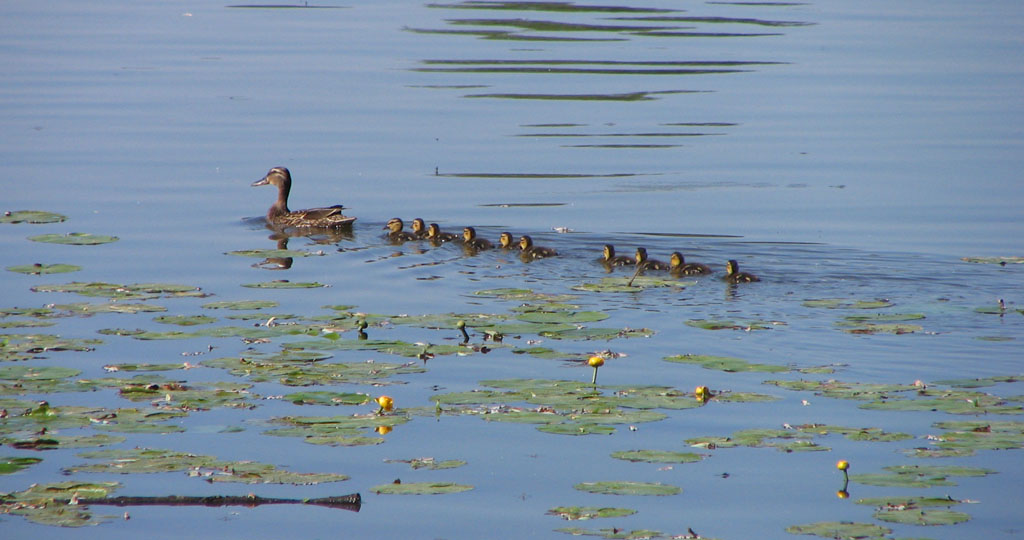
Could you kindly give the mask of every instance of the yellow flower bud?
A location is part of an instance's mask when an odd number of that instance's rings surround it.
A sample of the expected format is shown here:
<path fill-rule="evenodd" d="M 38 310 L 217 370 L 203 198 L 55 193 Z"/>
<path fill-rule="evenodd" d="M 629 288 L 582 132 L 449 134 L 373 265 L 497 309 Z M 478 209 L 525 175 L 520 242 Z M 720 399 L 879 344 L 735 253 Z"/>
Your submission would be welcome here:
<path fill-rule="evenodd" d="M 836 463 L 837 470 L 838 469 L 845 472 L 849 469 L 849 463 L 845 460 L 841 460 Z"/>
<path fill-rule="evenodd" d="M 845 499 L 849 498 L 849 492 L 844 489 L 845 490 L 840 490 L 836 492 L 836 496 L 840 499 Z"/>
<path fill-rule="evenodd" d="M 595 368 L 598 368 L 604 365 L 605 361 L 603 357 L 595 355 L 596 356 L 591 356 L 588 360 L 588 365 Z"/>
<path fill-rule="evenodd" d="M 376 402 L 380 407 L 379 412 L 389 412 L 393 410 L 393 399 L 388 396 L 384 395 L 376 398 Z"/>

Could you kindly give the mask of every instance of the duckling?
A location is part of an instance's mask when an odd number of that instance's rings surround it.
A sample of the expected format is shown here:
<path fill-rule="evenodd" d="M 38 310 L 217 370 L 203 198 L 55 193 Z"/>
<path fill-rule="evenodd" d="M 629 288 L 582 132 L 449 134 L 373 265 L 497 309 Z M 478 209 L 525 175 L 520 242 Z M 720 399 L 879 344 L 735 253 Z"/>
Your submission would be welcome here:
<path fill-rule="evenodd" d="M 635 265 L 635 261 L 627 256 L 616 256 L 614 246 L 610 244 L 605 244 L 603 250 L 603 257 L 598 260 L 607 266 L 630 266 Z"/>
<path fill-rule="evenodd" d="M 670 267 L 660 260 L 649 259 L 645 248 L 639 246 L 636 251 L 635 258 L 636 266 L 641 270 L 666 270 Z"/>
<path fill-rule="evenodd" d="M 729 260 L 727 263 L 727 273 L 723 279 L 729 283 L 756 282 L 761 280 L 758 277 L 749 273 L 739 271 L 737 260 Z"/>
<path fill-rule="evenodd" d="M 679 252 L 673 252 L 670 258 L 670 272 L 674 275 L 700 275 L 709 274 L 712 272 L 709 266 L 699 263 L 686 263 L 683 255 Z"/>
<path fill-rule="evenodd" d="M 268 223 L 282 227 L 309 228 L 333 228 L 350 226 L 357 218 L 343 215 L 344 206 L 338 205 L 327 207 L 290 211 L 287 204 L 291 186 L 291 178 L 289 170 L 284 167 L 274 167 L 261 179 L 250 185 L 254 186 L 272 185 L 278 187 L 278 197 L 276 201 L 269 209 L 266 215 Z"/>
<path fill-rule="evenodd" d="M 396 217 L 389 220 L 383 228 L 389 230 L 387 236 L 391 241 L 398 242 L 403 242 L 416 239 L 415 235 L 412 234 L 403 230 L 404 224 L 402 220 Z"/>
<path fill-rule="evenodd" d="M 425 223 L 423 219 L 419 218 L 415 218 L 411 223 L 412 234 L 418 239 L 426 239 L 428 234 L 427 228 Z"/>
<path fill-rule="evenodd" d="M 476 237 L 476 230 L 472 227 L 465 227 L 463 233 L 464 244 L 468 247 L 477 250 L 482 250 L 491 249 L 494 247 L 492 243 L 485 239 Z"/>
<path fill-rule="evenodd" d="M 428 227 L 427 231 L 428 233 L 427 237 L 432 243 L 439 244 L 441 243 L 459 240 L 458 235 L 451 233 L 445 233 L 441 231 L 436 223 L 431 223 Z"/>
<path fill-rule="evenodd" d="M 509 232 L 501 232 L 499 239 L 499 247 L 506 250 L 511 249 L 518 249 L 519 246 L 515 245 L 513 237 Z"/>
<path fill-rule="evenodd" d="M 533 244 L 532 237 L 525 235 L 521 236 L 519 244 L 522 251 L 522 256 L 530 260 L 549 257 L 556 256 L 557 252 L 553 249 L 545 247 L 535 246 Z"/>

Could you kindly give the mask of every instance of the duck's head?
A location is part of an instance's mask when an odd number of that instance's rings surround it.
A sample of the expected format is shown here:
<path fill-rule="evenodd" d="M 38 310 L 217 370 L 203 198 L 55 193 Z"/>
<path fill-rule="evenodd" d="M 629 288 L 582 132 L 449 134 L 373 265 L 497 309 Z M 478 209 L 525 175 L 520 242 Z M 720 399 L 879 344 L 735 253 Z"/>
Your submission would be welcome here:
<path fill-rule="evenodd" d="M 637 247 L 635 255 L 635 259 L 638 264 L 646 261 L 648 257 L 646 249 L 642 247 Z"/>
<path fill-rule="evenodd" d="M 290 173 L 288 169 L 284 167 L 274 167 L 261 179 L 256 181 L 251 184 L 252 187 L 267 185 L 273 185 L 280 188 L 283 187 L 286 189 L 290 188 L 291 180 Z"/>
<path fill-rule="evenodd" d="M 412 221 L 411 226 L 412 232 L 418 235 L 424 232 L 426 228 L 425 222 L 420 218 L 416 218 Z"/>
<path fill-rule="evenodd" d="M 610 244 L 606 244 L 603 248 L 603 260 L 608 261 L 615 257 L 615 251 L 614 246 Z"/>
<path fill-rule="evenodd" d="M 685 261 L 684 257 L 681 253 L 677 251 L 672 253 L 670 257 L 670 267 L 680 267 L 684 265 Z"/>
<path fill-rule="evenodd" d="M 404 223 L 401 219 L 396 217 L 389 220 L 383 229 L 387 229 L 391 232 L 397 232 L 401 231 L 404 227 Z"/>
<path fill-rule="evenodd" d="M 727 275 L 737 274 L 739 270 L 737 260 L 728 260 L 726 268 Z"/>
<path fill-rule="evenodd" d="M 463 237 L 466 242 L 470 242 L 476 237 L 476 233 L 474 227 L 465 227 L 463 231 Z"/>
<path fill-rule="evenodd" d="M 499 238 L 499 243 L 502 248 L 509 248 L 513 246 L 513 238 L 511 234 L 507 232 L 502 232 Z"/>
<path fill-rule="evenodd" d="M 520 237 L 519 243 L 521 250 L 525 251 L 530 249 L 533 245 L 532 237 L 525 235 Z"/>
<path fill-rule="evenodd" d="M 432 222 L 427 229 L 427 234 L 428 238 L 434 239 L 438 238 L 440 234 L 440 230 L 438 224 Z"/>

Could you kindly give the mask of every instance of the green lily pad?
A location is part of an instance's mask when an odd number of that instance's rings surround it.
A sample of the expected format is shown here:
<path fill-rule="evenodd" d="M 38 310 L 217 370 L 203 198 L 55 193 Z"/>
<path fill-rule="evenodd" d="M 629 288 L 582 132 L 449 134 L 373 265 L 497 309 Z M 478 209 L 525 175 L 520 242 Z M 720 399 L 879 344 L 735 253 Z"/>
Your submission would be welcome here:
<path fill-rule="evenodd" d="M 808 300 L 803 302 L 804 307 L 836 309 L 878 309 L 890 307 L 893 305 L 890 301 L 881 299 L 877 300 L 852 300 L 840 298 L 834 299 L 824 299 Z"/>
<path fill-rule="evenodd" d="M 625 508 L 603 507 L 587 507 L 574 506 L 570 507 L 556 507 L 549 509 L 546 514 L 559 517 L 565 520 L 585 520 L 601 518 L 606 518 L 625 517 L 635 514 L 637 510 Z"/>
<path fill-rule="evenodd" d="M 49 284 L 32 287 L 33 292 L 67 292 L 79 294 L 84 296 L 114 298 L 119 299 L 139 299 L 163 297 L 201 297 L 206 296 L 198 287 L 174 284 L 145 283 L 137 284 L 117 284 L 101 282 L 72 282 L 65 284 Z"/>
<path fill-rule="evenodd" d="M 39 366 L 9 366 L 7 367 L 0 367 L 0 380 L 26 381 L 29 380 L 49 380 L 62 379 L 79 375 L 81 371 L 71 368 L 51 366 L 47 367 Z"/>
<path fill-rule="evenodd" d="M 65 234 L 47 234 L 28 237 L 28 240 L 37 242 L 72 245 L 97 245 L 115 242 L 120 238 L 113 236 L 101 235 L 97 235 L 86 233 L 67 233 Z"/>
<path fill-rule="evenodd" d="M 365 414 L 363 415 L 319 417 L 284 417 L 271 419 L 270 423 L 286 426 L 264 432 L 265 435 L 278 436 L 301 437 L 304 442 L 310 444 L 337 446 L 360 446 L 380 444 L 384 442 L 383 438 L 366 435 L 362 432 L 382 428 L 391 428 L 409 421 L 409 417 L 398 414 L 385 415 Z"/>
<path fill-rule="evenodd" d="M 427 370 L 423 367 L 414 363 L 401 364 L 382 362 L 320 363 L 297 365 L 273 359 L 227 357 L 201 362 L 205 366 L 226 369 L 233 375 L 246 377 L 255 382 L 275 382 L 290 386 L 304 386 L 330 384 L 377 384 L 394 375 L 421 373 Z"/>
<path fill-rule="evenodd" d="M 0 223 L 16 224 L 20 223 L 37 224 L 41 224 L 56 223 L 65 221 L 67 217 L 63 215 L 46 211 L 28 210 L 22 210 L 20 211 L 10 211 L 4 212 L 0 219 Z"/>
<path fill-rule="evenodd" d="M 463 460 L 443 460 L 439 461 L 431 457 L 423 457 L 406 460 L 385 460 L 385 462 L 392 463 L 404 463 L 409 464 L 411 468 L 415 470 L 420 469 L 435 470 L 439 470 L 457 468 L 468 464 Z"/>
<path fill-rule="evenodd" d="M 878 538 L 890 534 L 892 530 L 878 525 L 867 523 L 841 522 L 817 522 L 803 525 L 795 525 L 785 528 L 786 532 L 793 534 L 812 535 L 835 540 L 857 540 L 869 538 Z"/>
<path fill-rule="evenodd" d="M 853 334 L 871 334 L 884 333 L 900 335 L 913 333 L 922 331 L 923 327 L 919 325 L 909 324 L 891 323 L 887 324 L 881 323 L 865 323 L 845 322 L 841 321 L 836 323 L 845 332 Z"/>
<path fill-rule="evenodd" d="M 574 324 L 595 322 L 607 319 L 609 315 L 603 312 L 595 311 L 550 311 L 546 312 L 538 311 L 523 313 L 515 317 L 519 320 L 532 323 L 551 323 Z"/>
<path fill-rule="evenodd" d="M 541 425 L 537 429 L 542 432 L 554 434 L 575 436 L 590 435 L 609 435 L 615 432 L 615 428 L 610 426 L 586 423 L 578 423 L 568 422 L 566 423 Z"/>
<path fill-rule="evenodd" d="M 747 321 L 743 322 L 728 320 L 695 319 L 686 321 L 685 324 L 689 326 L 709 330 L 721 330 L 723 329 L 749 331 L 754 330 L 766 330 L 771 328 L 770 323 L 763 321 Z"/>
<path fill-rule="evenodd" d="M 285 484 L 310 485 L 322 483 L 343 481 L 349 479 L 346 475 L 326 473 L 299 473 L 282 470 L 272 465 L 248 461 L 222 461 L 213 457 L 161 449 L 136 448 L 132 449 L 116 449 L 87 452 L 79 455 L 89 459 L 105 459 L 110 461 L 69 467 L 64 470 L 69 473 L 83 472 L 129 474 L 138 473 L 181 472 L 188 471 L 190 476 L 199 477 L 211 482 L 226 482 L 252 484 Z"/>
<path fill-rule="evenodd" d="M 34 484 L 26 490 L 7 494 L 4 497 L 11 505 L 4 505 L 5 513 L 22 516 L 33 522 L 46 525 L 66 527 L 78 527 L 97 524 L 106 518 L 94 517 L 88 508 L 76 505 L 68 505 L 67 501 L 76 496 L 83 498 L 103 498 L 121 486 L 115 482 L 107 482 L 89 483 L 77 481 L 67 481 L 58 483 L 42 484 Z"/>
<path fill-rule="evenodd" d="M 618 459 L 634 462 L 663 463 L 691 463 L 700 461 L 704 459 L 705 455 L 689 452 L 680 452 L 653 450 L 632 450 L 628 451 L 618 451 L 611 454 L 611 457 Z"/>
<path fill-rule="evenodd" d="M 868 485 L 890 487 L 908 487 L 923 488 L 937 486 L 952 486 L 957 484 L 947 479 L 952 476 L 978 477 L 996 473 L 996 471 L 988 469 L 969 467 L 947 466 L 929 466 L 903 465 L 899 466 L 884 467 L 887 473 L 878 473 L 849 475 L 850 480 L 857 483 Z"/>
<path fill-rule="evenodd" d="M 815 381 L 801 380 L 795 381 L 773 380 L 767 380 L 763 383 L 773 385 L 791 390 L 804 391 L 812 391 L 819 395 L 832 398 L 859 400 L 890 399 L 895 394 L 920 390 L 915 385 L 883 384 L 847 382 L 833 380 L 825 381 Z"/>
<path fill-rule="evenodd" d="M 588 292 L 611 293 L 633 293 L 642 291 L 648 288 L 673 287 L 682 287 L 695 284 L 695 281 L 684 282 L 676 280 L 663 279 L 646 276 L 637 276 L 630 285 L 631 278 L 627 277 L 606 277 L 595 283 L 585 283 L 572 287 L 573 290 Z"/>
<path fill-rule="evenodd" d="M 156 322 L 164 324 L 171 324 L 181 326 L 190 326 L 208 324 L 216 321 L 216 318 L 203 315 L 188 316 L 184 315 L 173 315 L 169 316 L 159 316 L 152 319 Z"/>
<path fill-rule="evenodd" d="M 952 525 L 965 522 L 970 520 L 970 515 L 965 513 L 950 510 L 936 509 L 905 508 L 901 509 L 882 509 L 874 513 L 875 518 L 886 522 L 912 525 L 929 526 Z"/>
<path fill-rule="evenodd" d="M 59 336 L 47 334 L 0 334 L 0 342 L 6 343 L 0 349 L 0 360 L 11 361 L 20 361 L 38 358 L 47 358 L 43 353 L 66 351 L 79 351 L 83 352 L 95 350 L 93 346 L 102 344 L 102 340 L 94 339 L 66 339 Z"/>
<path fill-rule="evenodd" d="M 261 258 L 284 258 L 288 257 L 295 258 L 314 256 L 322 256 L 324 253 L 313 253 L 304 251 L 287 249 L 253 249 L 249 250 L 237 250 L 224 253 L 228 255 Z"/>
<path fill-rule="evenodd" d="M 856 504 L 897 509 L 901 509 L 909 507 L 921 508 L 924 507 L 948 507 L 963 503 L 965 501 L 959 501 L 948 496 L 944 497 L 921 497 L 899 496 L 888 496 L 884 497 L 863 498 L 856 500 Z"/>
<path fill-rule="evenodd" d="M 921 320 L 926 318 L 924 314 L 918 313 L 876 313 L 867 315 L 853 315 L 844 317 L 844 320 L 854 323 L 869 321 L 884 321 L 888 322 L 897 321 Z"/>
<path fill-rule="evenodd" d="M 319 288 L 326 287 L 326 285 L 315 282 L 293 282 L 286 280 L 274 280 L 276 281 L 263 282 L 246 284 L 242 284 L 243 287 L 252 288 L 286 289 L 307 288 Z"/>
<path fill-rule="evenodd" d="M 45 450 L 89 448 L 107 446 L 120 443 L 125 441 L 126 437 L 103 434 L 98 434 L 89 436 L 83 435 L 49 435 L 26 438 L 18 437 L 0 437 L 0 444 L 5 444 L 15 448 L 30 450 Z"/>
<path fill-rule="evenodd" d="M 952 414 L 1024 414 L 1024 407 L 1010 403 L 1008 399 L 985 393 L 957 390 L 940 391 L 928 388 L 914 393 L 913 398 L 902 396 L 890 399 L 881 399 L 860 405 L 860 408 L 872 410 L 927 411 L 940 411 Z"/>
<path fill-rule="evenodd" d="M 539 333 L 540 336 L 560 340 L 608 340 L 620 338 L 651 337 L 656 331 L 646 328 L 635 329 L 629 328 L 618 329 L 616 328 L 575 328 L 573 329 L 558 331 L 543 331 Z"/>
<path fill-rule="evenodd" d="M 42 461 L 42 458 L 28 457 L 11 457 L 0 457 L 0 474 L 11 474 L 22 470 Z"/>
<path fill-rule="evenodd" d="M 54 326 L 56 323 L 52 321 L 28 320 L 17 320 L 15 321 L 0 321 L 0 329 L 11 328 L 38 328 Z"/>
<path fill-rule="evenodd" d="M 591 493 L 619 495 L 641 495 L 662 496 L 673 495 L 681 493 L 682 489 L 676 486 L 659 483 L 650 483 L 623 481 L 621 482 L 609 481 L 603 482 L 585 482 L 574 485 L 574 489 Z"/>
<path fill-rule="evenodd" d="M 995 376 L 983 378 L 965 379 L 950 379 L 935 381 L 931 384 L 950 386 L 960 388 L 976 388 L 992 386 L 1001 383 L 1012 383 L 1024 380 L 1024 375 L 1015 375 L 1013 376 Z"/>
<path fill-rule="evenodd" d="M 128 314 L 162 312 L 168 311 L 165 307 L 152 304 L 113 301 L 105 303 L 85 303 L 57 304 L 53 305 L 54 309 L 65 311 L 73 315 L 78 316 L 86 317 L 101 313 L 115 313 Z"/>
<path fill-rule="evenodd" d="M 524 302 L 562 302 L 570 300 L 576 297 L 569 295 L 555 295 L 535 292 L 529 289 L 517 288 L 497 288 L 477 291 L 473 293 L 475 296 L 494 297 L 503 300 L 508 300 Z"/>
<path fill-rule="evenodd" d="M 275 301 L 269 301 L 251 300 L 249 301 L 223 301 L 207 303 L 200 306 L 206 309 L 250 310 L 255 310 L 276 307 L 280 304 Z"/>
<path fill-rule="evenodd" d="M 718 370 L 728 372 L 785 372 L 790 370 L 786 367 L 776 365 L 751 363 L 738 358 L 715 356 L 687 354 L 666 357 L 662 359 L 669 362 L 695 364 L 708 369 Z"/>
<path fill-rule="evenodd" d="M 431 495 L 457 493 L 472 490 L 474 486 L 457 484 L 452 482 L 420 482 L 416 483 L 394 483 L 375 486 L 370 490 L 377 494 L 396 495 Z"/>
<path fill-rule="evenodd" d="M 67 273 L 79 271 L 83 268 L 80 266 L 68 264 L 38 264 L 9 266 L 5 269 L 12 272 L 33 275 L 51 274 L 62 273 Z"/>
<path fill-rule="evenodd" d="M 298 392 L 285 395 L 284 399 L 298 405 L 360 405 L 368 403 L 370 399 L 370 395 L 358 393 L 345 393 L 321 391 L 316 391 L 312 392 Z"/>

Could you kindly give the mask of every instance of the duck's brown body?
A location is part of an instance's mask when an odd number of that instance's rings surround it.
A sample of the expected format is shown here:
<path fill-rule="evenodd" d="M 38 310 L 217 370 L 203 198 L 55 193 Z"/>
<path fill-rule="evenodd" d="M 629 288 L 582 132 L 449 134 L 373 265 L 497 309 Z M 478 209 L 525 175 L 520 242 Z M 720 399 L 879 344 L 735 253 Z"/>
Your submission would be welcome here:
<path fill-rule="evenodd" d="M 336 228 L 350 226 L 357 218 L 343 215 L 344 206 L 340 205 L 291 211 L 288 207 L 288 201 L 291 185 L 290 171 L 284 167 L 273 167 L 265 177 L 253 183 L 252 186 L 272 185 L 278 187 L 278 198 L 265 215 L 269 224 L 287 228 Z"/>
<path fill-rule="evenodd" d="M 414 234 L 404 231 L 404 222 L 399 218 L 391 218 L 383 228 L 389 231 L 387 234 L 388 239 L 394 242 L 403 242 L 413 240 L 417 238 Z"/>
<path fill-rule="evenodd" d="M 465 227 L 463 233 L 464 245 L 474 250 L 484 250 L 491 249 L 494 247 L 492 243 L 485 239 L 477 237 L 475 229 L 472 227 Z"/>
<path fill-rule="evenodd" d="M 661 261 L 648 258 L 646 249 L 642 247 L 638 247 L 635 256 L 635 264 L 642 270 L 666 270 L 670 267 L 665 263 Z"/>
<path fill-rule="evenodd" d="M 525 235 L 520 237 L 520 248 L 522 251 L 522 257 L 528 260 L 531 260 L 556 256 L 557 252 L 553 249 L 539 246 L 534 246 L 532 239 L 530 236 Z"/>
<path fill-rule="evenodd" d="M 727 264 L 727 274 L 723 279 L 730 283 L 735 283 L 756 282 L 761 280 L 757 276 L 744 272 L 739 271 L 737 260 L 729 260 Z"/>
<path fill-rule="evenodd" d="M 447 242 L 456 241 L 460 239 L 458 235 L 451 233 L 442 232 L 436 223 L 431 223 L 427 229 L 428 233 L 427 237 L 432 243 L 437 244 Z"/>
<path fill-rule="evenodd" d="M 605 244 L 603 251 L 603 255 L 599 262 L 607 266 L 632 266 L 636 264 L 635 260 L 625 256 L 616 256 L 614 246 L 610 244 Z"/>
<path fill-rule="evenodd" d="M 699 263 L 686 263 L 683 255 L 679 252 L 674 252 L 670 258 L 670 272 L 674 275 L 703 275 L 712 273 L 711 268 L 706 265 Z"/>

